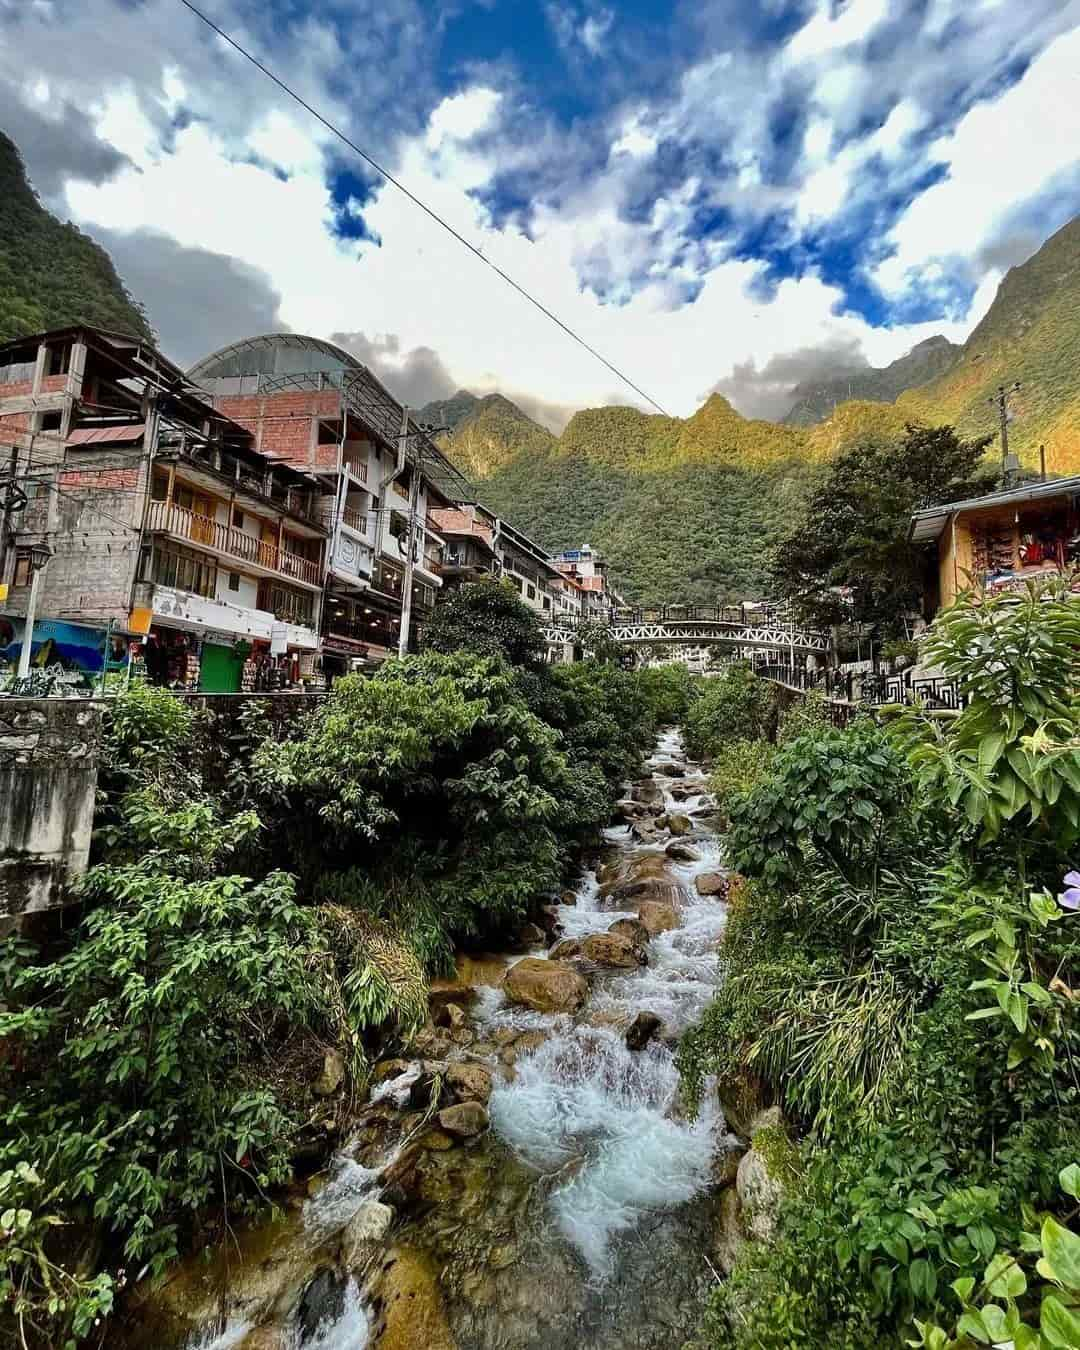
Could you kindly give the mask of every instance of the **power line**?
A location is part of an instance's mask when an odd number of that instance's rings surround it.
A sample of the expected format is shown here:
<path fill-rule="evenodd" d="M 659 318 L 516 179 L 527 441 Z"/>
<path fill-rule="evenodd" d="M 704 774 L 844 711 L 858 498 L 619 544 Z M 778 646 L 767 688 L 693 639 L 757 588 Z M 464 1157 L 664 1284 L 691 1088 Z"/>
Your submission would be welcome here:
<path fill-rule="evenodd" d="M 386 169 L 297 93 L 271 70 L 188 0 L 179 0 L 185 7 L 355 153 L 388 182 L 399 190 L 414 204 L 444 229 L 525 299 L 548 318 L 639 396 L 665 416 L 670 416 L 663 407 L 520 284 Z"/>

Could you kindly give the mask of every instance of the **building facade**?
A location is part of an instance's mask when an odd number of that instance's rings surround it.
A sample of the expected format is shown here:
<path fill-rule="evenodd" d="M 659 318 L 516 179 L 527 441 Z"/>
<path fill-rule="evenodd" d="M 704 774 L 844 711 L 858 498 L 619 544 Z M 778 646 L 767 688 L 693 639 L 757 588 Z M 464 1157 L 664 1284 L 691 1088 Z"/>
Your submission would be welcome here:
<path fill-rule="evenodd" d="M 317 479 L 258 452 L 249 431 L 216 412 L 176 367 L 148 343 L 87 327 L 75 327 L 0 345 L 0 446 L 11 483 L 0 568 L 0 654 L 13 665 L 21 649 L 36 549 L 45 544 L 51 554 L 39 577 L 32 658 L 35 665 L 72 665 L 90 676 L 135 665 L 151 682 L 209 692 L 296 686 L 315 678 L 327 544 L 327 492 Z"/>
<path fill-rule="evenodd" d="M 912 518 L 910 536 L 913 541 L 934 547 L 927 588 L 929 617 L 939 608 L 951 606 L 960 592 L 976 585 L 992 592 L 1020 587 L 1030 578 L 1080 564 L 1080 476 L 1028 484 L 968 500 L 944 504 L 919 511 Z"/>
<path fill-rule="evenodd" d="M 581 596 L 583 618 L 606 618 L 611 608 L 623 604 L 622 599 L 608 586 L 608 564 L 600 554 L 586 544 L 579 549 L 565 550 L 554 555 L 553 562 L 557 569 L 574 583 Z"/>
<path fill-rule="evenodd" d="M 414 637 L 433 607 L 442 579 L 444 541 L 431 524 L 434 514 L 470 497 L 469 484 L 380 382 L 347 352 L 325 341 L 293 334 L 273 334 L 242 340 L 199 361 L 188 373 L 217 411 L 248 430 L 261 454 L 317 479 L 332 500 L 324 523 L 329 532 L 326 599 L 322 635 L 323 664 L 331 677 L 382 660 L 398 649 L 403 617 L 405 575 L 411 539 L 414 567 L 410 606 L 410 637 Z"/>

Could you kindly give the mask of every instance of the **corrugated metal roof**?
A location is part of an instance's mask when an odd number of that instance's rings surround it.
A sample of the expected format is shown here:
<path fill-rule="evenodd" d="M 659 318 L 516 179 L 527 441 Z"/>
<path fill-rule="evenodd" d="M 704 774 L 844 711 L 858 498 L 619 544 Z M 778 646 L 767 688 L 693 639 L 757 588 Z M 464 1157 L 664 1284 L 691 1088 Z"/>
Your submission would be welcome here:
<path fill-rule="evenodd" d="M 938 505 L 916 512 L 912 515 L 909 537 L 913 542 L 924 542 L 939 539 L 951 516 L 961 511 L 991 509 L 1000 506 L 1080 494 L 1080 475 L 1048 481 L 1032 483 L 970 499 Z"/>
<path fill-rule="evenodd" d="M 139 439 L 144 434 L 145 423 L 75 429 L 67 438 L 67 445 L 84 445 L 94 443 L 112 444 L 117 443 L 132 442 Z"/>

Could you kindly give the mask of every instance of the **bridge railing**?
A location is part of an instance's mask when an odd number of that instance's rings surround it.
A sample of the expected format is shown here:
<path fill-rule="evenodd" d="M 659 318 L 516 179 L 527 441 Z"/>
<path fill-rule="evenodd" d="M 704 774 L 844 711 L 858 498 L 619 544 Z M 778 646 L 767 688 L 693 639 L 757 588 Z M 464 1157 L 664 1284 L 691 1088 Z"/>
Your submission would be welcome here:
<path fill-rule="evenodd" d="M 966 704 L 966 700 L 956 682 L 940 677 L 913 677 L 909 671 L 897 674 L 875 673 L 855 673 L 832 669 L 808 670 L 804 667 L 772 662 L 756 664 L 755 669 L 759 676 L 801 691 L 820 690 L 829 699 L 876 706 L 922 702 L 932 708 L 959 712 Z"/>
<path fill-rule="evenodd" d="M 722 606 L 663 605 L 659 606 L 616 607 L 609 609 L 607 616 L 610 625 L 698 622 L 732 624 L 740 627 L 790 625 L 791 621 L 787 612 L 777 606 L 756 606 L 750 605 Z"/>

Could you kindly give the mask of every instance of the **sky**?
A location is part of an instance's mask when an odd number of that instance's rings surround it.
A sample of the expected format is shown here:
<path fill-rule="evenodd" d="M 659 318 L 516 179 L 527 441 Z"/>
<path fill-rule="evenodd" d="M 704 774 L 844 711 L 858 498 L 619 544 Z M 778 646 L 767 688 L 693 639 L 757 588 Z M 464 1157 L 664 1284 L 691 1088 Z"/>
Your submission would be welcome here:
<path fill-rule="evenodd" d="M 687 416 L 716 390 L 747 416 L 782 417 L 796 381 L 893 360 L 933 333 L 961 342 L 990 305 L 1001 277 L 1080 210 L 1080 0 L 308 0 L 200 0 L 200 8 L 671 414 Z M 105 244 L 173 359 L 185 365 L 239 337 L 288 328 L 345 345 L 414 407 L 464 388 L 480 395 L 497 389 L 557 430 L 575 408 L 642 400 L 197 19 L 179 0 L 0 0 L 0 127 L 17 142 L 42 201 Z"/>

